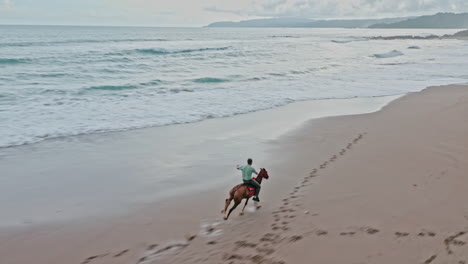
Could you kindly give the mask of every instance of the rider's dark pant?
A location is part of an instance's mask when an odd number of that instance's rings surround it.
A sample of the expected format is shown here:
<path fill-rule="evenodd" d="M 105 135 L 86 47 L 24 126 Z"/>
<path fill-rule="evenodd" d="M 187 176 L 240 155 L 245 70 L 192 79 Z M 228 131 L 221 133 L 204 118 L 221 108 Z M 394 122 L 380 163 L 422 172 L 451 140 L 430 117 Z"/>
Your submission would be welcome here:
<path fill-rule="evenodd" d="M 259 197 L 258 196 L 260 191 L 261 185 L 256 181 L 252 179 L 250 180 L 242 180 L 244 181 L 244 185 L 245 185 L 255 188 L 255 196 Z"/>

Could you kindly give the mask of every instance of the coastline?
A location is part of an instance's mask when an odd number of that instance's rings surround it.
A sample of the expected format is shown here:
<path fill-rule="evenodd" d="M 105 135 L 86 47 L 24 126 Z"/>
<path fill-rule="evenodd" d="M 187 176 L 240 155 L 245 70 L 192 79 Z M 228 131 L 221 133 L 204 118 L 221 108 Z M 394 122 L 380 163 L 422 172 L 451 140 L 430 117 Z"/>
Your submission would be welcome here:
<path fill-rule="evenodd" d="M 286 106 L 230 117 L 205 120 L 197 123 L 180 124 L 127 131 L 83 135 L 51 139 L 33 144 L 0 149 L 0 165 L 6 175 L 15 175 L 15 178 L 6 178 L 0 190 L 0 198 L 5 200 L 12 199 L 16 201 L 15 206 L 24 205 L 24 212 L 38 218 L 24 217 L 25 224 L 46 223 L 50 220 L 67 221 L 86 216 L 103 216 L 117 212 L 127 213 L 126 208 L 111 208 L 110 204 L 115 201 L 105 201 L 102 205 L 95 202 L 104 200 L 111 196 L 129 207 L 134 203 L 146 204 L 159 200 L 177 196 L 184 192 L 194 193 L 207 188 L 211 189 L 235 183 L 238 179 L 236 171 L 229 171 L 225 177 L 217 177 L 215 172 L 200 179 L 196 177 L 186 177 L 180 180 L 185 175 L 203 175 L 203 167 L 207 167 L 213 172 L 218 171 L 223 172 L 232 167 L 234 163 L 243 161 L 245 156 L 257 157 L 257 164 L 262 164 L 268 148 L 275 144 L 278 138 L 299 127 L 309 119 L 377 111 L 386 104 L 400 96 L 390 96 L 347 99 L 336 99 L 305 101 L 293 103 Z M 22 225 L 19 215 L 9 223 L 4 217 L 0 222 L 0 227 Z M 113 209 L 103 214 L 93 211 L 96 206 L 101 206 L 100 210 Z M 75 207 L 77 211 L 62 218 L 62 216 Z M 87 191 L 88 199 L 83 199 L 81 191 Z M 15 214 L 6 208 L 1 208 L 10 216 Z M 33 205 L 28 205 L 38 199 L 47 199 Z M 48 219 L 48 215 L 58 215 L 57 219 Z M 53 204 L 58 200 L 63 200 L 63 204 Z M 77 197 L 67 201 L 68 196 Z M 42 193 L 48 193 L 49 197 L 44 197 Z M 53 205 L 50 209 L 43 205 Z"/>
<path fill-rule="evenodd" d="M 438 261 L 443 253 L 432 253 L 444 237 L 462 230 L 460 205 L 450 206 L 443 211 L 452 216 L 448 223 L 427 211 L 429 207 L 416 195 L 411 195 L 419 185 L 426 198 L 439 203 L 436 184 L 426 187 L 433 179 L 420 174 L 421 167 L 426 174 L 433 175 L 432 166 L 444 164 L 451 161 L 453 142 L 442 137 L 438 130 L 443 129 L 459 141 L 467 126 L 459 122 L 460 112 L 466 110 L 466 86 L 454 85 L 441 88 L 431 88 L 393 100 L 390 104 L 373 102 L 366 106 L 370 110 L 362 112 L 363 102 L 353 105 L 362 111 L 349 112 L 350 104 L 345 113 L 330 114 L 325 118 L 311 118 L 307 111 L 291 120 L 291 115 L 304 107 L 305 102 L 290 106 L 290 112 L 278 108 L 263 117 L 264 112 L 232 118 L 240 120 L 240 124 L 268 120 L 265 126 L 244 130 L 229 118 L 177 126 L 189 127 L 178 132 L 169 127 L 158 133 L 154 129 L 110 134 L 101 136 L 49 141 L 47 143 L 56 155 L 46 162 L 42 158 L 35 166 L 54 163 L 65 164 L 72 175 L 82 166 L 90 166 L 82 175 L 91 170 L 104 173 L 103 168 L 111 166 L 116 173 L 115 180 L 124 186 L 129 183 L 120 176 L 137 168 L 149 175 L 164 168 L 167 172 L 196 170 L 207 175 L 226 170 L 228 160 L 241 162 L 246 156 L 263 157 L 256 160 L 255 167 L 266 167 L 270 173 L 271 179 L 265 183 L 262 193 L 263 208 L 253 214 L 251 207 L 245 216 L 239 217 L 236 211 L 228 222 L 222 222 L 219 213 L 227 189 L 238 180 L 236 172 L 228 172 L 219 179 L 215 177 L 197 187 L 197 174 L 186 173 L 183 181 L 196 187 L 182 194 L 171 194 L 158 202 L 153 202 L 156 196 L 142 196 L 135 207 L 137 214 L 100 219 L 93 222 L 52 223 L 12 228 L 0 233 L 0 253 L 9 264 L 34 262 L 51 264 L 58 263 L 217 263 L 228 260 L 234 263 L 305 263 L 310 260 L 333 263 L 349 260 L 356 262 L 367 260 L 357 252 L 373 248 L 368 254 L 373 262 L 386 263 L 404 246 L 409 249 L 397 259 L 404 263 L 424 262 L 435 254 Z M 38 146 L 28 146 L 25 152 L 12 151 L 17 163 L 4 156 L 0 161 L 12 167 L 19 166 L 26 152 L 34 151 L 26 160 L 42 157 L 47 158 L 49 153 Z M 426 144 L 428 139 L 440 139 L 447 149 L 444 158 L 430 156 L 434 146 Z M 455 183 L 459 185 L 455 198 L 463 198 L 462 188 L 467 183 L 456 174 L 440 187 L 444 191 Z M 164 190 L 174 188 L 180 183 L 169 177 L 164 181 L 141 181 L 148 189 L 161 184 Z M 434 231 L 437 239 L 428 239 L 416 254 L 410 255 L 410 249 L 418 243 L 417 232 L 425 232 L 429 238 Z M 430 152 L 412 163 L 406 158 L 425 147 Z M 400 186 L 406 180 L 397 173 L 398 169 L 412 172 L 410 185 Z M 446 117 L 443 128 L 438 119 L 433 120 L 424 116 L 427 111 L 439 117 L 455 116 L 453 120 Z M 411 233 L 409 245 L 394 232 Z M 159 156 L 147 150 L 156 145 L 165 150 Z M 163 135 L 170 135 L 175 141 L 152 142 Z M 422 221 L 411 210 L 427 217 L 422 229 L 417 226 Z M 182 153 L 174 144 L 184 140 L 183 149 L 195 151 Z M 456 173 L 466 167 L 466 163 L 458 159 Z M 245 152 L 254 141 L 260 149 Z M 104 192 L 102 196 L 119 197 L 119 193 Z M 436 127 L 423 135 L 417 134 L 432 125 Z M 106 186 L 90 176 L 89 181 L 101 186 Z M 203 145 L 204 155 L 193 156 Z M 331 106 L 327 105 L 313 108 L 318 112 Z M 127 133 L 128 139 L 122 142 L 120 133 Z M 393 153 L 383 152 L 382 145 L 386 147 L 392 149 Z M 127 171 L 129 164 L 123 161 L 130 158 L 134 163 Z M 467 257 L 457 248 L 456 257 Z M 71 150 L 76 154 L 66 157 L 62 154 Z M 170 159 L 178 161 L 174 164 L 160 163 Z M 336 257 L 336 245 L 344 251 Z M 102 158 L 110 153 L 114 156 L 111 160 Z M 405 133 L 411 128 L 411 133 L 398 134 L 398 127 Z M 59 245 L 61 252 L 50 252 Z M 213 137 L 214 130 L 224 136 Z M 114 202 L 127 207 L 124 200 Z M 466 149 L 460 148 L 456 154 L 463 154 Z M 208 163 L 210 167 L 209 173 L 203 170 Z M 426 168 L 420 165 L 433 160 Z M 406 212 L 412 221 L 405 222 Z M 185 235 L 195 239 L 186 242 Z M 78 155 L 86 160 L 76 161 Z M 429 123 L 421 126 L 421 119 Z M 251 139 L 238 145 L 244 138 Z M 377 158 L 383 153 L 386 159 Z M 404 205 L 405 198 L 412 198 Z M 111 181 L 109 188 L 116 187 Z M 451 170 L 444 175 L 453 175 Z M 465 239 L 462 234 L 456 239 Z M 21 229 L 19 237 L 16 228 Z M 453 197 L 443 197 L 448 201 Z M 25 257 L 21 252 L 29 252 Z"/>

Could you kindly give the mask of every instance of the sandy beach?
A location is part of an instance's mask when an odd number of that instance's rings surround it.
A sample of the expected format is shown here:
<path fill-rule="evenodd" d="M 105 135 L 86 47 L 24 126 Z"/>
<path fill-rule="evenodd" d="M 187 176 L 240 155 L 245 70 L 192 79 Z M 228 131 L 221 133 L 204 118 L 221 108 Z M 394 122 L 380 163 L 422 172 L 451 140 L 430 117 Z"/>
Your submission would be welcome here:
<path fill-rule="evenodd" d="M 329 113 L 330 101 L 308 108 L 305 102 L 265 113 L 260 112 L 243 116 L 163 128 L 56 140 L 6 150 L 1 156 L 0 164 L 9 175 L 18 175 L 22 183 L 34 180 L 27 175 L 32 171 L 53 175 L 50 179 L 51 187 L 37 186 L 20 190 L 38 192 L 37 197 L 28 198 L 41 205 L 60 199 L 59 185 L 53 185 L 67 172 L 80 193 L 89 192 L 89 199 L 74 199 L 75 193 L 70 190 L 62 202 L 30 214 L 37 218 L 24 219 L 15 211 L 12 199 L 0 231 L 0 264 L 65 264 L 228 263 L 466 263 L 468 259 L 468 179 L 466 173 L 468 169 L 468 85 L 452 85 L 430 88 L 400 97 L 347 102 L 346 111 Z M 228 191 L 241 178 L 235 170 L 218 175 L 233 162 L 242 161 L 246 156 L 256 157 L 254 167 L 266 167 L 271 178 L 262 184 L 262 209 L 256 210 L 250 205 L 242 217 L 237 209 L 228 221 L 223 221 L 220 212 Z M 130 191 L 123 191 L 136 183 L 123 176 L 136 172 L 142 175 L 134 179 L 139 184 Z M 246 131 L 238 126 L 244 122 L 263 124 Z M 201 184 L 197 183 L 200 173 L 213 176 Z M 89 217 L 81 218 L 91 207 L 93 211 L 106 211 L 103 215 L 91 213 Z M 188 187 L 176 193 L 170 191 L 181 185 L 181 177 Z M 26 168 L 19 166 L 24 159 L 31 161 Z M 174 141 L 167 141 L 163 135 L 170 135 Z M 81 177 L 91 184 L 82 186 Z M 127 197 L 139 197 L 129 203 Z M 151 178 L 155 174 L 169 177 Z M 132 209 L 123 213 L 120 207 Z M 374 112 L 391 100 L 382 110 Z M 253 144 L 256 149 L 246 151 Z"/>
<path fill-rule="evenodd" d="M 468 208 L 466 204 L 468 183 L 466 176 L 468 150 L 467 139 L 468 87 L 460 85 L 428 88 L 422 92 L 408 95 L 391 103 L 381 111 L 371 114 L 313 120 L 301 129 L 289 135 L 280 148 L 288 154 L 288 161 L 274 169 L 281 179 L 288 178 L 279 185 L 271 179 L 272 189 L 265 191 L 265 200 L 276 202 L 269 207 L 222 225 L 224 235 L 215 239 L 199 238 L 179 252 L 153 263 L 466 263 L 468 259 Z"/>

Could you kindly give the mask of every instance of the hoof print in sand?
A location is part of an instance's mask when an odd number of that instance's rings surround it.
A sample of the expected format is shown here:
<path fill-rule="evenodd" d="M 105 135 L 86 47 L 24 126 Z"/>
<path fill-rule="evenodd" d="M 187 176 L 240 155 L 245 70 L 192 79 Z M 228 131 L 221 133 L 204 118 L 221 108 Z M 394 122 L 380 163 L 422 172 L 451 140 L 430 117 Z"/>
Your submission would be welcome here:
<path fill-rule="evenodd" d="M 260 255 L 256 255 L 250 258 L 250 259 L 252 263 L 259 264 L 287 264 L 283 261 L 279 261 L 272 259 L 265 258 L 264 256 Z"/>
<path fill-rule="evenodd" d="M 465 245 L 467 243 L 456 239 L 466 234 L 468 232 L 466 231 L 462 231 L 454 235 L 450 236 L 444 240 L 444 243 L 446 248 L 447 254 L 451 255 L 452 253 L 453 255 L 453 251 L 451 248 L 452 245 L 459 246 Z"/>
<path fill-rule="evenodd" d="M 433 255 L 431 256 L 426 260 L 422 263 L 426 264 L 430 264 L 431 263 L 436 259 L 437 255 Z"/>
<path fill-rule="evenodd" d="M 289 241 L 291 242 L 295 242 L 300 240 L 304 237 L 300 235 L 294 235 L 296 236 L 292 236 Z"/>
<path fill-rule="evenodd" d="M 110 254 L 107 253 L 105 254 L 97 255 L 89 257 L 82 262 L 81 263 L 81 264 L 85 264 L 89 263 L 94 260 L 105 257 L 106 256 Z"/>
<path fill-rule="evenodd" d="M 433 232 L 429 231 L 422 231 L 418 233 L 417 236 L 422 237 L 428 236 L 429 237 L 434 237 L 437 235 Z"/>
<path fill-rule="evenodd" d="M 235 244 L 238 248 L 255 248 L 256 246 L 256 244 L 247 242 L 248 241 L 236 241 Z"/>
<path fill-rule="evenodd" d="M 381 231 L 380 230 L 373 228 L 367 227 L 369 228 L 364 228 L 363 231 L 364 231 L 368 234 L 372 235 L 377 233 Z"/>
<path fill-rule="evenodd" d="M 177 244 L 168 245 L 158 250 L 154 250 L 159 246 L 157 244 L 149 245 L 146 252 L 145 256 L 142 257 L 135 263 L 140 264 L 147 263 L 148 261 L 152 261 L 156 258 L 160 256 L 169 252 L 171 252 L 174 250 L 183 249 L 185 248 L 190 244 L 186 243 L 175 243 Z"/>
<path fill-rule="evenodd" d="M 395 232 L 395 235 L 398 237 L 405 237 L 409 236 L 409 233 L 405 232 Z"/>
<path fill-rule="evenodd" d="M 275 252 L 275 250 L 271 248 L 265 247 L 260 247 L 262 248 L 257 248 L 256 251 L 260 253 L 262 253 L 266 255 L 270 255 Z"/>
<path fill-rule="evenodd" d="M 154 250 L 157 246 L 158 248 L 158 244 L 152 244 L 148 246 L 146 250 L 149 251 Z"/>
<path fill-rule="evenodd" d="M 281 239 L 279 235 L 271 233 L 269 233 L 265 234 L 261 239 L 260 237 L 260 242 L 266 242 L 277 243 L 281 241 Z"/>
<path fill-rule="evenodd" d="M 318 230 L 314 233 L 318 236 L 323 236 L 328 234 L 328 231 L 322 230 Z"/>
<path fill-rule="evenodd" d="M 120 257 L 129 252 L 129 249 L 126 249 L 114 255 L 114 258 Z"/>
<path fill-rule="evenodd" d="M 233 254 L 225 254 L 223 257 L 224 260 L 242 260 L 243 258 L 244 257 L 239 255 Z"/>

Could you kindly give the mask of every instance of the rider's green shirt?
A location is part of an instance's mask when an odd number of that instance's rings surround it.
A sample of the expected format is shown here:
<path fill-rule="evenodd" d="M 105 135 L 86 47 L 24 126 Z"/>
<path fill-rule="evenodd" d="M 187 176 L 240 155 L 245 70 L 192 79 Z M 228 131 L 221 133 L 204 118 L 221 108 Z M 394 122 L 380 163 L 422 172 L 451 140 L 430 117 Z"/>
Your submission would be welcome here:
<path fill-rule="evenodd" d="M 249 165 L 246 165 L 239 167 L 239 171 L 240 169 L 242 172 L 242 176 L 243 180 L 251 180 L 252 178 L 252 173 L 256 172 L 256 170 L 251 166 Z"/>

